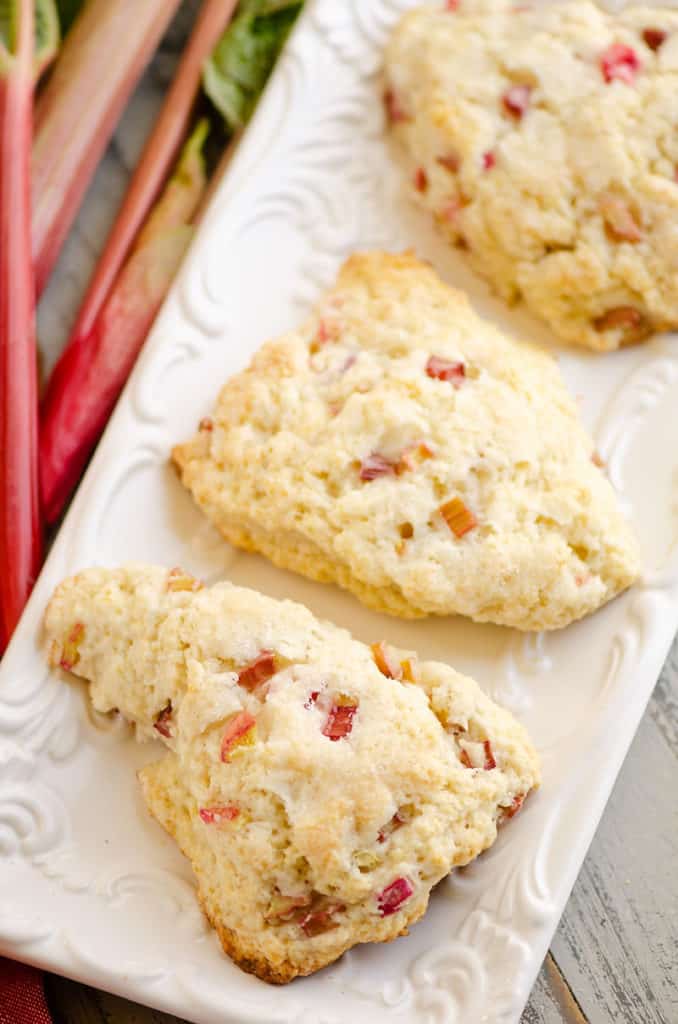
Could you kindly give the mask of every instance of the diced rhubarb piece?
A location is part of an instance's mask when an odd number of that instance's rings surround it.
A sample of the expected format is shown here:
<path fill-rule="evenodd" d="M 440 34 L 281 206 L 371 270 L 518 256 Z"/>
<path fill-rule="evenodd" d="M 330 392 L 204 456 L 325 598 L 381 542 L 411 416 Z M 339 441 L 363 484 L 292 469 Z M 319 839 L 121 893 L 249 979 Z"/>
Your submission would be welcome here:
<path fill-rule="evenodd" d="M 405 824 L 407 820 L 400 812 L 396 812 L 387 824 L 380 829 L 377 835 L 377 841 L 381 844 L 385 843 L 386 841 L 391 835 Z"/>
<path fill-rule="evenodd" d="M 191 591 L 194 592 L 203 588 L 202 582 L 189 574 L 184 572 L 180 567 L 174 567 L 168 572 L 167 590 L 171 592 Z"/>
<path fill-rule="evenodd" d="M 320 692 L 321 691 L 312 691 L 304 704 L 305 709 L 310 709 L 317 702 Z"/>
<path fill-rule="evenodd" d="M 310 892 L 299 895 L 274 894 L 265 915 L 267 921 L 284 924 L 291 923 L 297 924 L 308 937 L 313 937 L 338 926 L 338 922 L 334 921 L 334 915 L 340 913 L 345 909 L 345 905 L 317 892 Z"/>
<path fill-rule="evenodd" d="M 213 423 L 212 419 L 208 417 L 205 417 L 200 420 L 199 425 L 199 431 L 204 432 L 213 432 Z"/>
<path fill-rule="evenodd" d="M 406 878 L 402 877 L 397 879 L 388 886 L 380 893 L 376 897 L 379 910 L 382 917 L 388 916 L 393 914 L 400 910 L 403 905 L 414 893 L 414 885 Z"/>
<path fill-rule="evenodd" d="M 449 528 L 453 532 L 457 538 L 460 538 L 477 526 L 477 520 L 474 514 L 459 497 L 454 497 L 447 502 L 440 506 L 438 510 Z"/>
<path fill-rule="evenodd" d="M 399 475 L 409 470 L 415 469 L 420 461 L 430 458 L 434 455 L 434 450 L 426 441 L 415 441 L 404 448 L 401 453 L 398 461 L 395 465 L 395 473 Z"/>
<path fill-rule="evenodd" d="M 336 928 L 340 925 L 334 918 L 333 915 L 339 913 L 345 909 L 344 905 L 337 903 L 331 903 L 324 907 L 310 912 L 299 922 L 302 930 L 307 937 L 314 937 Z"/>
<path fill-rule="evenodd" d="M 661 29 L 649 27 L 643 30 L 642 37 L 647 46 L 653 51 L 657 51 L 661 46 L 667 37 L 667 33 Z"/>
<path fill-rule="evenodd" d="M 393 123 L 410 121 L 410 119 L 396 94 L 392 89 L 388 89 L 384 95 L 384 103 L 389 120 Z"/>
<path fill-rule="evenodd" d="M 513 817 L 519 812 L 525 800 L 526 794 L 518 794 L 513 799 L 511 803 L 508 807 L 502 807 L 498 821 L 500 823 Z"/>
<path fill-rule="evenodd" d="M 459 755 L 459 759 L 462 764 L 465 768 L 471 769 L 474 767 L 472 763 L 468 753 L 466 749 L 462 749 Z"/>
<path fill-rule="evenodd" d="M 342 703 L 336 702 L 331 708 L 324 726 L 321 733 L 332 741 L 337 741 L 346 737 L 351 733 L 353 726 L 353 719 L 358 709 L 358 705 L 354 703 Z"/>
<path fill-rule="evenodd" d="M 484 170 L 489 170 L 495 167 L 496 163 L 496 156 L 493 151 L 486 151 L 483 155 L 482 159 L 483 165 Z"/>
<path fill-rule="evenodd" d="M 170 699 L 166 705 L 159 713 L 154 722 L 154 727 L 158 733 L 166 738 L 171 738 L 172 734 L 171 728 L 172 720 L 172 703 Z"/>
<path fill-rule="evenodd" d="M 401 663 L 389 646 L 383 642 L 371 644 L 371 648 L 376 665 L 382 674 L 389 678 L 401 680 L 403 676 L 403 671 Z"/>
<path fill-rule="evenodd" d="M 200 817 L 205 824 L 212 824 L 219 825 L 225 822 L 235 820 L 240 814 L 240 809 L 236 806 L 232 804 L 220 805 L 207 808 L 200 808 L 199 813 Z"/>
<path fill-rule="evenodd" d="M 457 173 L 460 167 L 460 158 L 456 153 L 450 152 L 450 153 L 437 157 L 436 162 L 447 170 L 452 173 Z"/>
<path fill-rule="evenodd" d="M 346 359 L 339 370 L 339 374 L 342 375 L 348 372 L 357 361 L 358 357 L 358 353 L 351 353 Z"/>
<path fill-rule="evenodd" d="M 373 452 L 361 461 L 359 475 L 362 481 L 371 481 L 383 476 L 394 475 L 396 471 L 395 465 L 379 453 Z"/>
<path fill-rule="evenodd" d="M 228 763 L 232 752 L 236 747 L 254 744 L 256 732 L 256 719 L 246 711 L 235 713 L 228 721 L 222 738 L 220 755 L 222 762 Z"/>
<path fill-rule="evenodd" d="M 402 679 L 407 682 L 414 683 L 418 683 L 420 680 L 420 676 L 419 667 L 416 655 L 409 656 L 401 661 L 402 671 Z"/>
<path fill-rule="evenodd" d="M 595 329 L 600 332 L 613 329 L 620 329 L 624 331 L 636 331 L 643 325 L 643 316 L 636 308 L 629 306 L 619 306 L 609 310 L 600 316 L 594 319 L 593 324 Z"/>
<path fill-rule="evenodd" d="M 414 179 L 414 187 L 420 192 L 425 192 L 428 187 L 428 177 L 426 171 L 423 167 L 418 167 L 415 172 Z"/>
<path fill-rule="evenodd" d="M 76 623 L 63 644 L 59 664 L 61 668 L 70 671 L 78 662 L 80 657 L 79 652 L 79 648 L 85 633 L 85 627 L 83 623 Z"/>
<path fill-rule="evenodd" d="M 483 745 L 485 754 L 484 766 L 484 770 L 491 770 L 497 767 L 490 741 L 489 740 L 485 740 Z"/>
<path fill-rule="evenodd" d="M 459 758 L 464 767 L 488 771 L 497 767 L 490 741 L 486 740 L 482 742 L 475 741 L 465 738 L 460 741 L 460 751 Z"/>
<path fill-rule="evenodd" d="M 504 110 L 511 116 L 517 119 L 521 119 L 526 112 L 530 104 L 531 94 L 531 86 L 524 84 L 515 84 L 507 89 L 502 96 L 502 102 Z"/>
<path fill-rule="evenodd" d="M 446 0 L 445 7 L 446 11 L 454 12 L 458 10 L 460 2 L 460 0 Z"/>
<path fill-rule="evenodd" d="M 453 198 L 441 208 L 438 215 L 441 220 L 445 222 L 453 225 L 457 222 L 460 212 L 463 208 L 463 204 L 460 198 Z"/>
<path fill-rule="evenodd" d="M 456 387 L 460 387 L 464 381 L 466 374 L 465 364 L 460 361 L 453 361 L 439 356 L 433 355 L 428 358 L 425 369 L 428 376 L 435 379 L 452 383 Z"/>
<path fill-rule="evenodd" d="M 642 232 L 627 202 L 621 197 L 609 192 L 605 192 L 599 196 L 598 206 L 609 236 L 614 240 L 635 243 L 641 240 Z"/>
<path fill-rule="evenodd" d="M 642 66 L 637 54 L 630 46 L 620 43 L 614 43 L 601 54 L 600 65 L 603 76 L 606 83 L 617 80 L 629 85 L 633 85 L 636 75 Z"/>
<path fill-rule="evenodd" d="M 238 684 L 250 692 L 263 683 L 269 680 L 278 671 L 275 652 L 268 650 L 262 650 L 252 662 L 247 665 L 238 672 Z"/>
<path fill-rule="evenodd" d="M 280 894 L 276 893 L 272 898 L 265 916 L 267 920 L 272 921 L 276 920 L 284 922 L 291 920 L 297 913 L 300 908 L 310 907 L 313 897 L 311 892 L 297 896 Z"/>
<path fill-rule="evenodd" d="M 340 337 L 341 333 L 341 328 L 339 324 L 336 320 L 329 320 L 325 318 L 321 318 L 319 322 L 318 328 L 315 336 L 311 343 L 311 352 L 316 353 L 328 343 L 337 341 Z"/>

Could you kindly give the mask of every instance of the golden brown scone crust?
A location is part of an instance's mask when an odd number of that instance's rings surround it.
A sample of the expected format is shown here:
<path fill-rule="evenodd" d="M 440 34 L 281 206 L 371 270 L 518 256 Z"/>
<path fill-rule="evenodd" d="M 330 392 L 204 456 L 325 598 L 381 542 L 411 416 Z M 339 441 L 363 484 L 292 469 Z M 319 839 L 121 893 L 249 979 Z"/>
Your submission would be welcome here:
<path fill-rule="evenodd" d="M 371 253 L 351 256 L 315 314 L 300 329 L 263 346 L 246 370 L 227 381 L 211 415 L 194 438 L 174 449 L 173 458 L 182 480 L 204 512 L 231 544 L 267 555 L 276 565 L 349 589 L 369 607 L 403 617 L 456 614 L 526 630 L 558 629 L 595 610 L 634 582 L 639 570 L 639 549 L 608 480 L 593 460 L 593 446 L 552 357 L 513 341 L 475 314 L 464 295 L 444 285 L 431 268 L 409 254 Z M 458 536 L 441 512 L 460 507 L 472 516 L 472 527 Z M 440 379 L 445 367 L 457 378 Z"/>
<path fill-rule="evenodd" d="M 441 231 L 508 302 L 521 298 L 563 340 L 603 352 L 643 340 L 655 332 L 678 326 L 678 105 L 678 12 L 666 6 L 638 6 L 611 13 L 589 0 L 520 5 L 510 0 L 462 0 L 454 11 L 432 4 L 407 12 L 393 33 L 385 52 L 386 89 L 394 136 L 399 140 L 413 197 L 432 214 Z"/>
<path fill-rule="evenodd" d="M 466 864 L 494 842 L 498 824 L 513 815 L 539 780 L 538 758 L 521 724 L 485 696 L 474 681 L 437 662 L 417 663 L 413 655 L 379 647 L 380 669 L 370 648 L 296 604 L 277 601 L 225 582 L 202 590 L 190 576 L 156 567 L 134 565 L 115 570 L 89 569 L 61 583 L 45 614 L 50 660 L 89 680 L 92 703 L 100 713 L 117 709 L 136 726 L 138 736 L 163 740 L 166 756 L 142 769 L 139 777 L 148 808 L 192 862 L 201 902 L 226 951 L 245 969 L 278 984 L 328 965 L 355 943 L 391 941 L 425 912 L 431 888 L 455 866 Z"/>

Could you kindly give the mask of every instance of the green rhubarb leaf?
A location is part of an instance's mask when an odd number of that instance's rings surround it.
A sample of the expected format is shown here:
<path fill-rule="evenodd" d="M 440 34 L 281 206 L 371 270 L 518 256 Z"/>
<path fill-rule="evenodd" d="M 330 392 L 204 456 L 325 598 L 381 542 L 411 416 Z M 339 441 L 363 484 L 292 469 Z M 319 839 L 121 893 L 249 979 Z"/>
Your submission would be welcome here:
<path fill-rule="evenodd" d="M 36 39 L 34 60 L 36 73 L 36 78 L 40 76 L 56 57 L 59 49 L 61 39 L 59 17 L 54 0 L 36 0 L 35 7 L 35 33 Z"/>
<path fill-rule="evenodd" d="M 84 0 L 57 0 L 57 6 L 62 35 L 65 35 L 75 20 L 75 19 L 84 5 Z"/>
<path fill-rule="evenodd" d="M 241 0 L 235 17 L 223 35 L 205 66 L 203 74 L 203 84 L 205 91 L 224 119 L 229 130 L 235 131 L 247 122 L 263 89 L 275 61 L 303 4 L 303 0 Z"/>
<path fill-rule="evenodd" d="M 60 40 L 59 18 L 54 0 L 35 0 L 35 43 L 34 62 L 36 78 L 40 76 L 46 68 L 55 58 L 59 48 Z M 0 0 L 0 66 L 7 61 L 9 55 L 15 53 L 16 43 L 16 34 L 19 4 L 20 0 Z"/>

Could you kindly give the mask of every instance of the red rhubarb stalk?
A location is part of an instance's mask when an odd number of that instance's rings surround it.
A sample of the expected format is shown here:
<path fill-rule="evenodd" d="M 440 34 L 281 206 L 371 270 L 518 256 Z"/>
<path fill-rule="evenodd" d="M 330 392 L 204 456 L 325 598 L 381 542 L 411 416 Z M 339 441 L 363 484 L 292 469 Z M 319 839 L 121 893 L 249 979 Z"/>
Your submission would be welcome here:
<path fill-rule="evenodd" d="M 32 242 L 37 294 L 43 289 L 92 176 L 131 93 L 154 51 L 180 0 L 88 0 L 66 38 L 59 60 L 36 105 L 32 169 L 33 221 Z"/>
<path fill-rule="evenodd" d="M 15 0 L 9 4 L 6 42 L 0 38 L 0 655 L 7 644 L 28 597 L 40 565 L 41 551 L 37 465 L 37 378 L 33 279 L 30 240 L 30 157 L 33 83 L 34 21 L 33 0 Z"/>
<path fill-rule="evenodd" d="M 203 64 L 212 51 L 232 17 L 237 0 L 204 0 L 194 28 L 159 116 L 133 175 L 124 200 L 83 300 L 71 338 L 75 340 L 89 332 L 128 254 L 136 236 L 166 179 L 186 137 L 196 99 L 200 90 Z"/>
<path fill-rule="evenodd" d="M 76 483 L 128 376 L 189 243 L 193 230 L 190 226 L 207 184 L 202 151 L 208 129 L 207 121 L 201 121 L 184 148 L 175 171 L 142 230 L 129 257 L 89 333 L 80 336 L 66 348 L 53 373 L 43 402 L 40 447 L 41 486 L 46 517 L 50 523 L 57 518 Z"/>

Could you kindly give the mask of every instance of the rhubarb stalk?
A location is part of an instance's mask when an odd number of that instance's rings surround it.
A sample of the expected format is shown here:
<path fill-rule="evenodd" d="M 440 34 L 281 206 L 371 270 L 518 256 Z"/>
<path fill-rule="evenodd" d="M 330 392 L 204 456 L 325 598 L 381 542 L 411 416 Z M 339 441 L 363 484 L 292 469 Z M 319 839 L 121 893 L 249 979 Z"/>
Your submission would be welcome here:
<path fill-rule="evenodd" d="M 30 238 L 30 155 L 32 110 L 34 38 L 34 0 L 15 0 L 9 4 L 9 19 L 4 23 L 7 39 L 0 39 L 0 655 L 7 644 L 28 597 L 40 565 L 41 551 L 37 465 L 37 376 L 32 265 Z"/>
<path fill-rule="evenodd" d="M 237 0 L 205 0 L 163 106 L 134 173 L 124 200 L 81 306 L 71 339 L 75 340 L 89 332 L 153 203 L 156 199 L 187 135 L 191 116 L 200 87 L 203 66 L 233 15 Z"/>
<path fill-rule="evenodd" d="M 88 334 L 80 336 L 66 348 L 54 371 L 43 403 L 40 448 L 40 466 L 43 500 L 47 519 L 51 523 L 59 516 L 110 414 L 169 287 L 192 236 L 191 223 L 206 187 L 206 177 L 202 151 L 208 129 L 207 121 L 201 121 L 182 151 L 177 167 L 141 232 L 129 257 Z"/>
<path fill-rule="evenodd" d="M 181 0 L 89 0 L 66 37 L 59 60 L 36 106 L 32 169 L 33 222 L 32 242 L 37 294 L 43 289 L 92 176 L 130 95 Z"/>

